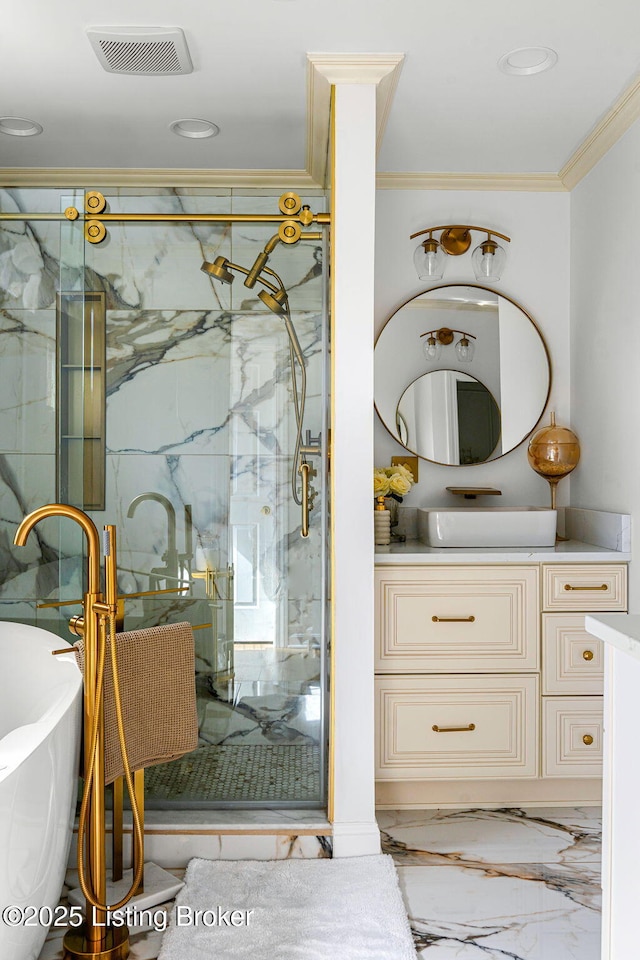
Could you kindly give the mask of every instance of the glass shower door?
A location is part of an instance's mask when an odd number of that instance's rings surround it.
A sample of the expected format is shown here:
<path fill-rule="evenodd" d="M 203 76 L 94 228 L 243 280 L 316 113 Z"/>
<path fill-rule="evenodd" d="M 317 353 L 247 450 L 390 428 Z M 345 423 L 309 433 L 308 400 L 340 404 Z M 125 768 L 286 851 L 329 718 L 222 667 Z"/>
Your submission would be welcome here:
<path fill-rule="evenodd" d="M 81 608 L 55 606 L 80 597 L 83 589 L 82 535 L 75 524 L 56 520 L 43 521 L 22 549 L 12 545 L 17 525 L 28 512 L 65 495 L 66 501 L 82 507 L 82 494 L 74 502 L 73 491 L 61 489 L 62 457 L 61 430 L 70 434 L 69 424 L 76 433 L 78 451 L 83 447 L 82 408 L 88 400 L 80 362 L 75 368 L 80 372 L 66 394 L 70 403 L 66 425 L 59 423 L 60 355 L 60 330 L 66 335 L 68 326 L 60 311 L 65 303 L 76 299 L 83 311 L 85 275 L 83 223 L 67 221 L 62 212 L 71 205 L 83 209 L 83 192 L 31 189 L 0 190 L 0 211 L 10 214 L 34 213 L 34 219 L 0 220 L 0 332 L 2 336 L 0 355 L 0 497 L 2 516 L 0 535 L 0 618 L 35 623 L 69 638 L 67 619 Z M 82 486 L 84 467 L 77 468 L 76 451 L 69 451 L 77 481 Z M 76 339 L 77 349 L 82 353 L 84 332 L 81 328 Z M 53 214 L 56 219 L 38 219 L 42 214 Z"/>
<path fill-rule="evenodd" d="M 84 191 L 0 190 L 1 211 L 59 213 L 58 219 L 0 221 L 0 497 L 3 517 L 0 544 L 0 617 L 41 624 L 69 639 L 67 622 L 84 590 L 83 536 L 75 524 L 57 520 L 43 521 L 24 548 L 13 548 L 14 530 L 27 512 L 57 499 L 86 510 L 100 530 L 106 522 L 117 526 L 119 581 L 126 630 L 188 620 L 194 629 L 200 739 L 193 754 L 146 771 L 147 802 L 152 806 L 322 806 L 326 800 L 327 678 L 326 580 L 328 389 L 328 332 L 322 239 L 304 240 L 272 250 L 265 278 L 281 275 L 291 309 L 291 328 L 302 355 L 297 361 L 285 320 L 257 295 L 269 286 L 244 287 L 241 273 L 234 287 L 217 285 L 199 266 L 221 255 L 249 269 L 276 229 L 269 223 L 108 221 L 108 243 L 86 243 L 82 217 L 73 223 L 60 214 L 69 206 L 84 210 Z M 194 214 L 277 213 L 278 198 L 168 189 L 157 192 L 112 191 L 108 198 L 110 213 Z M 309 535 L 303 539 L 301 458 L 311 471 Z M 302 398 L 302 363 L 306 377 L 304 418 L 298 422 Z M 305 198 L 317 212 L 324 198 Z"/>
<path fill-rule="evenodd" d="M 307 381 L 303 440 L 313 472 L 309 538 L 301 538 L 302 510 L 293 498 L 291 470 L 295 469 L 296 497 L 302 497 L 295 453 L 297 428 L 289 339 L 283 317 L 274 314 L 238 276 L 233 287 L 216 285 L 199 267 L 222 255 L 249 268 L 274 231 L 273 224 L 150 224 L 109 222 L 109 243 L 87 249 L 87 274 L 109 284 L 106 306 L 106 498 L 104 511 L 89 511 L 96 523 L 114 522 L 118 529 L 119 588 L 124 600 L 125 630 L 188 619 L 194 630 L 200 738 L 198 750 L 182 759 L 146 770 L 146 793 L 149 806 L 276 805 L 323 806 L 326 790 L 326 691 L 325 620 L 327 349 L 326 303 L 321 240 L 276 249 L 269 261 L 288 289 L 293 323 L 302 351 Z M 212 196 L 168 191 L 161 195 L 109 196 L 110 211 L 272 213 L 278 198 Z"/>

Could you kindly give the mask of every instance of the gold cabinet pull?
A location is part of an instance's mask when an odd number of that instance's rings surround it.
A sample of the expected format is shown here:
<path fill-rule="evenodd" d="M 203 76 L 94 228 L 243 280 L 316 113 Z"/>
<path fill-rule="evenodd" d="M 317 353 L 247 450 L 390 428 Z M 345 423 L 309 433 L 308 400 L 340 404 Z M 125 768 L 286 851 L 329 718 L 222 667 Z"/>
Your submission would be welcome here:
<path fill-rule="evenodd" d="M 309 463 L 303 461 L 299 468 L 299 472 L 302 478 L 302 503 L 301 507 L 302 511 L 301 538 L 308 538 L 309 534 L 309 512 L 310 508 L 309 493 L 309 475 L 311 467 Z"/>
<path fill-rule="evenodd" d="M 592 650 L 586 649 L 585 651 L 584 649 L 582 656 L 585 661 L 589 661 L 593 660 L 594 654 Z"/>
<path fill-rule="evenodd" d="M 593 736 L 589 734 L 585 734 L 582 739 L 583 739 L 583 743 L 588 746 L 593 744 L 593 740 L 594 740 Z"/>
<path fill-rule="evenodd" d="M 472 615 L 468 617 L 440 617 L 435 615 L 431 617 L 433 622 L 475 622 L 475 616 Z"/>
<path fill-rule="evenodd" d="M 605 584 L 592 586 L 588 585 L 578 585 L 564 584 L 564 591 L 606 591 L 609 585 Z"/>
<path fill-rule="evenodd" d="M 446 727 L 442 727 L 436 724 L 432 725 L 432 730 L 437 733 L 454 732 L 469 732 L 475 730 L 475 723 L 468 724 L 470 725 L 460 727 L 456 726 Z"/>

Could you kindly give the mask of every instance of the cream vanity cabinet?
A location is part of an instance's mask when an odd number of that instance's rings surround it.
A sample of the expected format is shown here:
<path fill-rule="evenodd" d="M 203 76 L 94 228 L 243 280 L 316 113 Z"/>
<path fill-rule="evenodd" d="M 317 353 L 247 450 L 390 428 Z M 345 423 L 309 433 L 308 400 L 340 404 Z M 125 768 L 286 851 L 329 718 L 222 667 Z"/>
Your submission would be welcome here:
<path fill-rule="evenodd" d="M 601 776 L 602 713 L 602 651 L 599 642 L 584 631 L 584 612 L 626 610 L 626 563 L 554 563 L 448 564 L 379 564 L 376 568 L 376 771 L 379 803 L 453 802 L 470 798 L 466 781 L 485 783 L 475 799 L 500 802 L 563 798 L 562 781 L 594 780 Z"/>

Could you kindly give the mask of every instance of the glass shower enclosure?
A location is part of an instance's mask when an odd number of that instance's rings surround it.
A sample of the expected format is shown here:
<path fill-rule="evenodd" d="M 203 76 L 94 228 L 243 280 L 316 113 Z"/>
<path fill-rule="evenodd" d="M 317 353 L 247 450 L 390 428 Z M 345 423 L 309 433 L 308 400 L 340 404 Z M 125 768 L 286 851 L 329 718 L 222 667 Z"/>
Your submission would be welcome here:
<path fill-rule="evenodd" d="M 270 242 L 280 229 L 278 195 L 242 195 L 230 190 L 106 190 L 106 238 L 97 244 L 85 240 L 86 216 L 68 220 L 63 211 L 93 203 L 83 190 L 7 189 L 0 191 L 0 498 L 0 617 L 43 625 L 69 639 L 65 626 L 83 592 L 82 542 L 66 520 L 46 520 L 22 551 L 12 547 L 16 525 L 28 511 L 56 499 L 84 509 L 99 527 L 110 522 L 117 526 L 121 629 L 129 630 L 188 620 L 195 639 L 199 745 L 193 753 L 145 772 L 146 803 L 151 807 L 274 806 L 321 807 L 326 803 L 328 655 L 327 588 L 327 492 L 329 407 L 326 231 L 321 223 L 305 224 L 298 242 Z M 322 194 L 302 198 L 314 214 L 325 210 Z M 255 263 L 258 268 L 254 287 L 243 282 Z M 202 263 L 229 265 L 207 272 Z"/>

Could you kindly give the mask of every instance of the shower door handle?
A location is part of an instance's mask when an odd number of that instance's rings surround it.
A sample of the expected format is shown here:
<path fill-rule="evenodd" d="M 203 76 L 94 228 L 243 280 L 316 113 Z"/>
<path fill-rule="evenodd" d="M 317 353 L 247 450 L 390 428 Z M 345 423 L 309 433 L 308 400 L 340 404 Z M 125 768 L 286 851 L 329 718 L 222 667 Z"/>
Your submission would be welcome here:
<path fill-rule="evenodd" d="M 301 537 L 308 538 L 309 534 L 309 513 L 310 509 L 309 486 L 309 478 L 311 467 L 309 463 L 303 461 L 298 468 L 302 478 L 302 502 L 301 506 L 302 512 Z"/>

